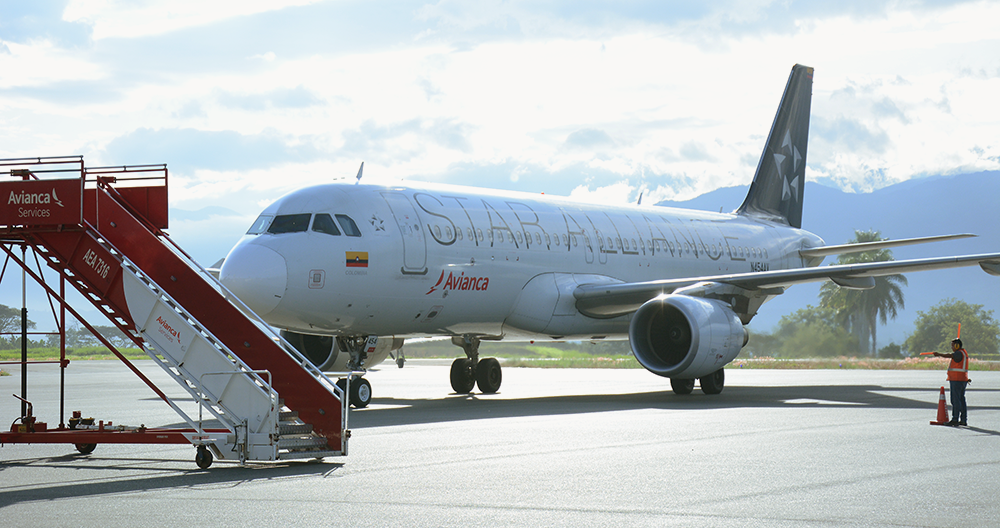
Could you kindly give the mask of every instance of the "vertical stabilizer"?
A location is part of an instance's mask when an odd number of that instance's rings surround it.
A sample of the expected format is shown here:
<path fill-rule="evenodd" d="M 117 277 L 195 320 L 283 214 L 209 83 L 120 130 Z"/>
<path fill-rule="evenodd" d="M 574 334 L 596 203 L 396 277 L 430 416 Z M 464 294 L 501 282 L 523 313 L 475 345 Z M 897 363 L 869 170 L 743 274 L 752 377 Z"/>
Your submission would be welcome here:
<path fill-rule="evenodd" d="M 801 228 L 802 206 L 805 182 L 804 175 L 805 170 L 813 75 L 813 68 L 796 64 L 792 70 L 746 199 L 736 212 L 742 215 L 755 216 L 788 223 L 792 227 Z"/>

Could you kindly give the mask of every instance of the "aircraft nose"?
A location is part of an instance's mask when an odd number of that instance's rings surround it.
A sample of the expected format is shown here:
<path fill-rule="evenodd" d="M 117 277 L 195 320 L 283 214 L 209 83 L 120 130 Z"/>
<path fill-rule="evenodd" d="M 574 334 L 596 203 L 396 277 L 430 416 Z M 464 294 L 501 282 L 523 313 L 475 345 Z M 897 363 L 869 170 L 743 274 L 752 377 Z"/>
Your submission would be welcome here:
<path fill-rule="evenodd" d="M 220 270 L 220 281 L 234 294 L 258 315 L 263 316 L 274 310 L 285 294 L 287 283 L 287 266 L 283 257 L 272 249 L 256 244 L 240 244 L 231 251 Z"/>

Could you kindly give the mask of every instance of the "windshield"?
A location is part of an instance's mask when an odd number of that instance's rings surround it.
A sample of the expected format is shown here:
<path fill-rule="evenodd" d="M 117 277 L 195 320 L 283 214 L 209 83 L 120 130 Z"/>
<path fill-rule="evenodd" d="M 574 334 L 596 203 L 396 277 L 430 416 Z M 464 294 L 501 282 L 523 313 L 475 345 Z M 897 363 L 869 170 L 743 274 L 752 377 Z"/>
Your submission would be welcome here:
<path fill-rule="evenodd" d="M 248 235 L 257 235 L 265 232 L 273 219 L 273 215 L 260 215 L 255 221 L 252 225 L 247 232 Z"/>
<path fill-rule="evenodd" d="M 276 234 L 299 232 L 303 232 L 307 230 L 311 216 L 308 212 L 303 214 L 281 215 L 275 217 L 267 229 L 267 233 Z"/>

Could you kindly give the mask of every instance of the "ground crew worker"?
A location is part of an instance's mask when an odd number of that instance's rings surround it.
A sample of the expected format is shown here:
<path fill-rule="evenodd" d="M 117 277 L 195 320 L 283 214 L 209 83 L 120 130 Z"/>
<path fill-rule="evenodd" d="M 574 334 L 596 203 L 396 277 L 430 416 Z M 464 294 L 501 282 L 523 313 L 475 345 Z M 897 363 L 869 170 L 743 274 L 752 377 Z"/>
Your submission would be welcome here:
<path fill-rule="evenodd" d="M 954 426 L 967 426 L 967 408 L 965 394 L 967 385 L 970 381 L 968 376 L 969 356 L 962 346 L 962 340 L 954 339 L 951 343 L 953 353 L 949 354 L 933 353 L 938 357 L 947 357 L 951 359 L 947 374 L 947 378 L 950 384 L 952 411 L 952 419 L 943 425 Z"/>

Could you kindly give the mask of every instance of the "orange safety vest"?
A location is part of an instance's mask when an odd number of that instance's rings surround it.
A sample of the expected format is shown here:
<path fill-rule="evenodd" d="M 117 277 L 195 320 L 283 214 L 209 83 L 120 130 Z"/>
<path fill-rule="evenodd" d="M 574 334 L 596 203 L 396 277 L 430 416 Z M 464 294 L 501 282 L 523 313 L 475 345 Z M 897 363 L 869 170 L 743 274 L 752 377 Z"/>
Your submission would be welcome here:
<path fill-rule="evenodd" d="M 958 350 L 963 353 L 963 361 L 959 362 L 952 359 L 949 365 L 947 376 L 947 381 L 969 381 L 968 372 L 969 356 L 965 349 Z"/>

